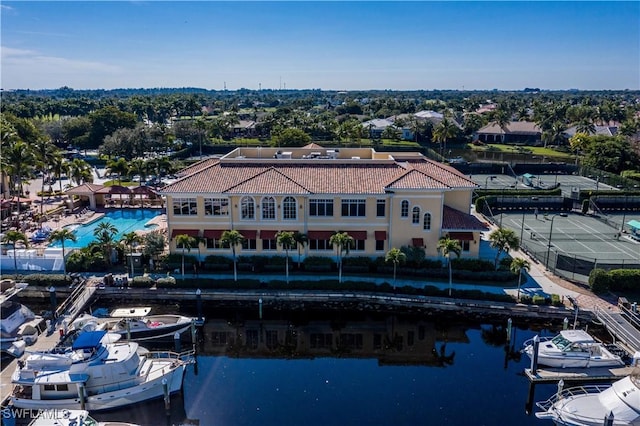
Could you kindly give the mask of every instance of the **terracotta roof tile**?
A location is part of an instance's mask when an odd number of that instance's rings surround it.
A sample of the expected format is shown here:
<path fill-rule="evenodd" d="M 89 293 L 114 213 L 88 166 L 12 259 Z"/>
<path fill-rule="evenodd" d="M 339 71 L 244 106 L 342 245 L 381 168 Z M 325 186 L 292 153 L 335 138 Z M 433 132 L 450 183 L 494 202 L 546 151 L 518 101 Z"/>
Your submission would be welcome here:
<path fill-rule="evenodd" d="M 488 226 L 483 223 L 476 217 L 445 205 L 443 211 L 442 230 L 456 231 L 483 231 L 488 230 Z"/>

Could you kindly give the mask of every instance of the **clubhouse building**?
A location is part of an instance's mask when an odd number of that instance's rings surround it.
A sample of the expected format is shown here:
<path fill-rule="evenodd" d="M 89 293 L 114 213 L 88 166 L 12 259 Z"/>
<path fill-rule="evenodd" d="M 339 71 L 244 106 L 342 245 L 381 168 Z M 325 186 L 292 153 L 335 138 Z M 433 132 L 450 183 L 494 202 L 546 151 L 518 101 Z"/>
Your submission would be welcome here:
<path fill-rule="evenodd" d="M 478 257 L 480 234 L 487 227 L 470 212 L 474 182 L 453 168 L 431 160 L 416 152 L 377 152 L 370 148 L 350 148 L 328 149 L 312 144 L 302 148 L 238 148 L 222 157 L 203 160 L 183 170 L 180 179 L 159 191 L 167 199 L 167 223 L 171 252 L 178 252 L 175 236 L 184 234 L 200 238 L 199 250 L 191 250 L 190 255 L 198 254 L 203 258 L 209 255 L 231 255 L 231 249 L 222 245 L 220 240 L 224 231 L 237 230 L 245 239 L 242 246 L 236 250 L 239 255 L 284 255 L 284 251 L 276 242 L 277 231 L 299 232 L 306 235 L 308 241 L 301 250 L 304 256 L 335 256 L 335 250 L 328 240 L 338 231 L 348 233 L 355 240 L 349 256 L 383 257 L 389 249 L 407 246 L 423 248 L 427 258 L 438 258 L 440 254 L 437 249 L 438 240 L 446 236 L 459 240 L 463 250 L 460 257 Z"/>

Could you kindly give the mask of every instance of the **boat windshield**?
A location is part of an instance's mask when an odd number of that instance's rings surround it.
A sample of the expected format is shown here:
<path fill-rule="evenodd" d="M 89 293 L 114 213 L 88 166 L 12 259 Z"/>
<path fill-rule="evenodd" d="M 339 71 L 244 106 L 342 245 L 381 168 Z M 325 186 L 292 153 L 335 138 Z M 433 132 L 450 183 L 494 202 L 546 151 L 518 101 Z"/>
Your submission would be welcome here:
<path fill-rule="evenodd" d="M 559 349 L 563 351 L 566 350 L 570 349 L 572 342 L 561 335 L 558 335 L 552 339 L 552 343 Z"/>

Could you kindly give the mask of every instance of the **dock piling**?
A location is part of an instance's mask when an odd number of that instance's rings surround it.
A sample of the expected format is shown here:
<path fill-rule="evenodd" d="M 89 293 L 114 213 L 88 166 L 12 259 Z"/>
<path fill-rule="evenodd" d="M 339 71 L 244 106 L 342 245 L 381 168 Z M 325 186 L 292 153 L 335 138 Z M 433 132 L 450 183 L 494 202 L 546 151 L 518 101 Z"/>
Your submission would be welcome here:
<path fill-rule="evenodd" d="M 567 330 L 568 328 L 569 321 L 567 317 L 565 317 L 563 321 L 563 330 Z"/>
<path fill-rule="evenodd" d="M 162 383 L 164 396 L 164 400 L 165 410 L 166 410 L 168 414 L 170 410 L 170 397 L 168 383 L 166 378 L 164 378 L 163 380 L 162 378 Z"/>
<path fill-rule="evenodd" d="M 512 319 L 510 318 L 508 318 L 507 323 L 507 337 L 506 335 L 507 342 L 508 344 L 511 340 L 512 334 Z"/>
<path fill-rule="evenodd" d="M 263 302 L 262 298 L 259 298 L 259 319 L 262 319 L 263 317 Z"/>
<path fill-rule="evenodd" d="M 605 416 L 604 421 L 604 426 L 613 426 L 614 422 L 614 415 L 612 411 L 608 414 L 610 415 Z"/>
<path fill-rule="evenodd" d="M 175 352 L 180 353 L 181 351 L 181 342 L 180 333 L 178 332 L 177 331 L 174 335 L 174 346 Z"/>
<path fill-rule="evenodd" d="M 85 387 L 83 383 L 79 383 L 81 384 L 78 384 L 78 394 L 80 401 L 80 407 L 83 411 L 85 408 Z"/>
<path fill-rule="evenodd" d="M 49 289 L 52 318 L 55 319 L 56 317 L 57 303 L 56 290 L 55 288 L 52 284 Z"/>
<path fill-rule="evenodd" d="M 531 373 L 534 375 L 538 374 L 537 373 L 538 354 L 540 339 L 538 335 L 536 335 L 533 339 L 533 351 L 531 359 Z"/>
<path fill-rule="evenodd" d="M 201 297 L 202 291 L 198 288 L 196 291 L 196 299 L 197 309 L 198 321 L 201 322 L 203 321 L 202 296 Z"/>

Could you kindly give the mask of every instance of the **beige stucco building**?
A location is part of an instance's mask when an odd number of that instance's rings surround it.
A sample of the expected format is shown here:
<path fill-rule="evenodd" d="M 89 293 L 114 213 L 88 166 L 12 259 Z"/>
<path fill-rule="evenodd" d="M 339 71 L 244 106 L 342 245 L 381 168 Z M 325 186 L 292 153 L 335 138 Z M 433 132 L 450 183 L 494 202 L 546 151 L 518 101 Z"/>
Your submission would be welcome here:
<path fill-rule="evenodd" d="M 176 251 L 175 236 L 185 234 L 201 237 L 199 255 L 230 254 L 231 250 L 220 245 L 220 237 L 225 230 L 238 230 L 246 239 L 238 253 L 244 255 L 267 255 L 284 254 L 284 250 L 276 244 L 277 231 L 297 231 L 307 235 L 308 241 L 303 250 L 303 256 L 335 256 L 335 250 L 329 243 L 330 236 L 337 231 L 347 232 L 354 240 L 351 256 L 384 256 L 390 248 L 406 246 L 423 247 L 427 257 L 438 258 L 437 241 L 446 235 L 459 240 L 463 248 L 462 257 L 478 257 L 480 232 L 487 228 L 470 211 L 474 182 L 454 169 L 413 152 L 377 152 L 369 148 L 326 149 L 317 145 L 301 148 L 238 148 L 221 158 L 203 160 L 182 171 L 180 179 L 161 190 L 167 201 L 167 221 L 172 253 Z"/>

